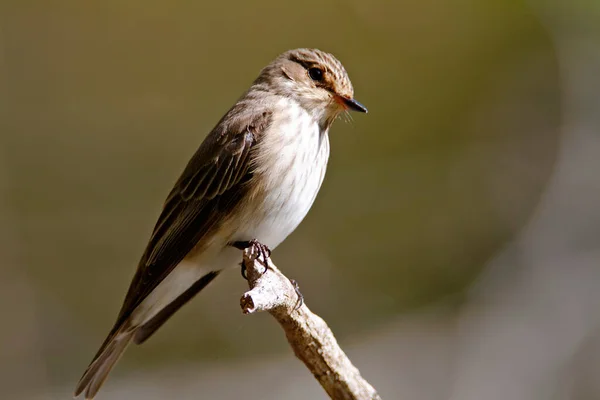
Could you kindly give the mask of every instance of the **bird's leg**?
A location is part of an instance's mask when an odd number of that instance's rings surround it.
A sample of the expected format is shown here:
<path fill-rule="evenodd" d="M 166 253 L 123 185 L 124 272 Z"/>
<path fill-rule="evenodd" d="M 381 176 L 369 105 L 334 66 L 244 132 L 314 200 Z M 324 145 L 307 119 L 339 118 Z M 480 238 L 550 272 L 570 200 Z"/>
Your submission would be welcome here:
<path fill-rule="evenodd" d="M 298 310 L 304 303 L 304 297 L 300 291 L 299 286 L 299 285 L 295 279 L 289 279 L 292 284 L 297 295 L 297 300 L 296 304 L 294 308 L 294 311 Z"/>
<path fill-rule="evenodd" d="M 271 254 L 269 247 L 261 243 L 257 239 L 253 239 L 248 241 L 239 241 L 228 243 L 232 246 L 240 250 L 244 250 L 254 246 L 257 250 L 258 254 L 257 257 L 259 261 L 262 256 L 262 262 L 265 268 L 263 273 L 267 271 L 268 267 L 268 261 L 267 261 Z M 245 267 L 242 262 L 242 276 L 246 279 Z"/>

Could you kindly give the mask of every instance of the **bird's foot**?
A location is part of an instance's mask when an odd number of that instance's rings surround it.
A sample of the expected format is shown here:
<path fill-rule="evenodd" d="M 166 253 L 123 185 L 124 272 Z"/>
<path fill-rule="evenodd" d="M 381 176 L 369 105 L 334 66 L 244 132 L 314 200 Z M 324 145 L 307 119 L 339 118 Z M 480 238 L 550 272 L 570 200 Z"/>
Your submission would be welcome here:
<path fill-rule="evenodd" d="M 241 268 L 241 273 L 242 277 L 246 280 L 248 280 L 247 273 L 247 268 L 244 261 L 243 260 L 240 264 Z"/>
<path fill-rule="evenodd" d="M 297 296 L 297 301 L 294 308 L 294 311 L 298 310 L 304 303 L 304 297 L 300 291 L 299 286 L 299 285 L 296 280 L 292 279 L 289 280 L 292 284 L 294 288 L 295 292 Z"/>
<path fill-rule="evenodd" d="M 264 265 L 265 269 L 263 272 L 264 274 L 268 268 L 268 259 L 271 255 L 271 251 L 268 246 L 261 243 L 255 239 L 247 241 L 238 241 L 230 243 L 230 245 L 240 250 L 245 250 L 251 247 L 255 248 L 257 252 L 257 259 Z M 241 268 L 241 273 L 243 277 L 247 280 L 246 267 L 242 261 Z"/>

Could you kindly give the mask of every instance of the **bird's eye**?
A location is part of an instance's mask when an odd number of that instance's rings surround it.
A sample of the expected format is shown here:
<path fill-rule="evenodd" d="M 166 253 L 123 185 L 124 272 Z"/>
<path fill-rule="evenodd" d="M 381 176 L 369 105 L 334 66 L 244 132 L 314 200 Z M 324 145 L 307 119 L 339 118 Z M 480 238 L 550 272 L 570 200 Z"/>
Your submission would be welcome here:
<path fill-rule="evenodd" d="M 319 68 L 314 67 L 309 69 L 308 68 L 308 73 L 311 79 L 318 82 L 322 80 L 323 78 L 323 71 Z"/>

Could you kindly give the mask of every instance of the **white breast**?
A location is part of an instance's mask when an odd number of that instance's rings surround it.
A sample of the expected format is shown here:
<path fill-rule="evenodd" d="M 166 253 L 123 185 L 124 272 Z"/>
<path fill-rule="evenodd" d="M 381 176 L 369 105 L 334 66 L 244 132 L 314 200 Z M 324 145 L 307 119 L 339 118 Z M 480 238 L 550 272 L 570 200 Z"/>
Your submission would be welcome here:
<path fill-rule="evenodd" d="M 258 160 L 255 178 L 260 179 L 263 187 L 263 195 L 257 198 L 257 203 L 253 204 L 255 218 L 250 219 L 248 224 L 240 233 L 239 240 L 256 239 L 273 249 L 292 233 L 306 216 L 314 201 L 323 181 L 329 155 L 329 141 L 327 131 L 321 129 L 317 121 L 296 103 L 288 99 L 282 99 L 280 107 L 287 111 L 278 117 L 270 124 L 269 131 L 262 136 L 263 140 L 258 149 Z"/>
<path fill-rule="evenodd" d="M 148 320 L 208 272 L 238 265 L 240 258 L 240 251 L 224 244 L 228 241 L 256 239 L 273 249 L 295 230 L 307 214 L 315 199 L 324 177 L 329 153 L 329 144 L 327 131 L 322 131 L 313 117 L 295 103 L 284 98 L 280 108 L 286 110 L 271 123 L 268 129 L 274 131 L 264 133 L 258 148 L 258 158 L 253 179 L 259 180 L 260 190 L 254 193 L 251 200 L 245 202 L 239 216 L 232 227 L 235 231 L 232 237 L 222 237 L 224 247 L 214 246 L 206 249 L 202 252 L 186 257 L 144 301 L 133 316 L 135 324 Z"/>

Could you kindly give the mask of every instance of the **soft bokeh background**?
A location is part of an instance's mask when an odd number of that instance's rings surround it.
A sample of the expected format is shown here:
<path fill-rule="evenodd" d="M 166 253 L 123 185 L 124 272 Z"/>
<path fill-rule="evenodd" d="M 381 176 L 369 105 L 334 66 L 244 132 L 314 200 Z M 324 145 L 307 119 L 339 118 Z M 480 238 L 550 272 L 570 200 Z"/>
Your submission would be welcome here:
<path fill-rule="evenodd" d="M 337 54 L 351 74 L 357 98 L 369 107 L 369 115 L 355 115 L 353 123 L 337 122 L 332 131 L 332 157 L 324 187 L 305 223 L 273 254 L 276 264 L 300 283 L 308 305 L 328 321 L 351 358 L 385 399 L 522 400 L 600 399 L 600 152 L 600 3 L 593 1 L 523 0 L 329 1 L 282 2 L 122 1 L 0 1 L 0 278 L 0 399 L 70 399 L 73 387 L 112 324 L 165 195 L 200 141 L 269 60 L 293 47 L 317 47 Z M 226 272 L 142 347 L 131 347 L 99 395 L 98 399 L 325 399 L 324 392 L 291 353 L 278 326 L 267 315 L 241 316 L 238 301 L 246 286 L 238 271 Z"/>

